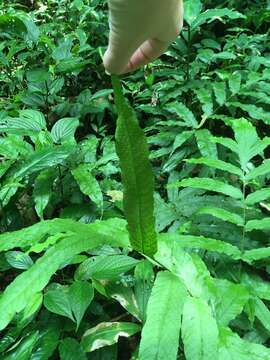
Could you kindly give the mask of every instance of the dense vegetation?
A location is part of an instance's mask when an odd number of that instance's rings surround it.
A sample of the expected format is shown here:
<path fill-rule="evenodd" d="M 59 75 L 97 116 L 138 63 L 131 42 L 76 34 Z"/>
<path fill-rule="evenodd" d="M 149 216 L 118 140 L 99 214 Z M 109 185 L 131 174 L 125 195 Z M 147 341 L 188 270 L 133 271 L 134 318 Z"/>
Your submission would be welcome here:
<path fill-rule="evenodd" d="M 4 1 L 0 5 L 0 245 L 0 358 L 4 360 L 88 359 L 193 360 L 270 360 L 270 249 L 268 237 L 270 233 L 270 135 L 270 43 L 269 38 L 270 2 L 261 0 L 185 0 L 185 29 L 161 59 L 141 70 L 120 79 L 105 74 L 102 63 L 108 35 L 107 8 L 103 0 Z"/>

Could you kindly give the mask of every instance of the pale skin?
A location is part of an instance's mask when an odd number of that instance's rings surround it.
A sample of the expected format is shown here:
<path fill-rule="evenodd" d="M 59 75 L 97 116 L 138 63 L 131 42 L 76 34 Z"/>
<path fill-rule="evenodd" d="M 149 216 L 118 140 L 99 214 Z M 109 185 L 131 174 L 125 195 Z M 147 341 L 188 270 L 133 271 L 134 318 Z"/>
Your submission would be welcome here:
<path fill-rule="evenodd" d="M 112 74 L 124 74 L 135 70 L 153 61 L 162 55 L 176 38 L 181 30 L 183 23 L 183 4 L 182 0 L 109 0 L 110 20 L 110 27 L 109 44 L 103 60 L 106 71 Z"/>

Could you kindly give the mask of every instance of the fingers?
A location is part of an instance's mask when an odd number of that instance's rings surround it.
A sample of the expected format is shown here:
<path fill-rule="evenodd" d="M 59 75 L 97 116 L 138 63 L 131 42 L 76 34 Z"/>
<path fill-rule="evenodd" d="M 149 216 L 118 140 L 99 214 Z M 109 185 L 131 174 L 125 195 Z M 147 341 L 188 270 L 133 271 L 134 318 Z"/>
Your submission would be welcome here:
<path fill-rule="evenodd" d="M 140 46 L 139 40 L 132 44 L 130 43 L 123 44 L 123 40 L 120 44 L 117 40 L 115 44 L 111 40 L 109 47 L 104 56 L 103 60 L 105 68 L 109 73 L 114 74 L 122 74 L 133 71 L 153 61 L 159 57 L 165 52 L 170 43 L 156 39 L 151 39 L 144 42 Z"/>
<path fill-rule="evenodd" d="M 152 39 L 145 41 L 134 53 L 129 60 L 127 65 L 123 71 L 122 73 L 125 73 L 133 71 L 153 61 L 162 55 L 166 50 L 169 44 L 170 43 L 162 41 L 155 39 Z"/>
<path fill-rule="evenodd" d="M 109 40 L 109 45 L 107 50 L 104 56 L 103 61 L 104 66 L 107 72 L 111 74 L 122 74 L 126 69 L 130 59 L 132 55 L 144 40 L 144 39 L 140 38 L 138 39 L 130 38 L 126 36 L 119 35 L 115 32 L 111 30 Z"/>
<path fill-rule="evenodd" d="M 123 74 L 135 70 L 141 66 L 145 65 L 154 60 L 164 53 L 169 45 L 178 35 L 182 26 L 183 18 L 183 4 L 182 0 L 134 0 L 109 0 L 109 8 L 110 12 L 109 21 L 110 26 L 109 45 L 103 60 L 105 68 L 109 74 Z"/>

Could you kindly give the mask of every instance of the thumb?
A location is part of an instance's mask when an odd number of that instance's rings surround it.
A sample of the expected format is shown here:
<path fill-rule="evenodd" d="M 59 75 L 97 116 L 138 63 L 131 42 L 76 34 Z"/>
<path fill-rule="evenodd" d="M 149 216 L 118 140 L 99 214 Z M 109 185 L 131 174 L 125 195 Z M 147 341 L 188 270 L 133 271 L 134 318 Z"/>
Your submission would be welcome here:
<path fill-rule="evenodd" d="M 123 73 L 133 71 L 153 61 L 159 57 L 165 52 L 168 47 L 170 43 L 156 39 L 149 39 L 142 44 L 133 54 L 129 60 L 128 63 L 123 71 Z"/>
<path fill-rule="evenodd" d="M 118 74 L 122 74 L 133 71 L 144 65 L 145 65 L 153 61 L 162 55 L 166 50 L 171 42 L 162 41 L 157 39 L 150 39 L 143 42 L 139 40 L 132 43 L 124 40 L 119 41 L 115 42 L 111 39 L 108 49 L 105 54 L 103 61 L 105 68 L 109 73 Z"/>
<path fill-rule="evenodd" d="M 111 30 L 109 40 L 109 45 L 107 50 L 104 55 L 103 59 L 103 63 L 106 70 L 108 72 L 111 74 L 120 74 L 124 72 L 128 65 L 130 59 L 132 55 L 145 39 L 136 39 L 125 36 L 119 35 L 115 32 Z"/>

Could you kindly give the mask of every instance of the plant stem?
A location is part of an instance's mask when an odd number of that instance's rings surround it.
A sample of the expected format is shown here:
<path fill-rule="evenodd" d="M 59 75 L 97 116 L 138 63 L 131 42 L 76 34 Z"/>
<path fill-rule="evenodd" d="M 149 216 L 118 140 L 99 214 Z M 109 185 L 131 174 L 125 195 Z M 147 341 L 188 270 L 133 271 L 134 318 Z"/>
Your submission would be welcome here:
<path fill-rule="evenodd" d="M 242 190 L 243 196 L 242 200 L 243 212 L 243 227 L 241 240 L 240 244 L 241 258 L 243 255 L 245 250 L 246 234 L 245 228 L 246 224 L 246 202 L 245 198 L 246 196 L 246 183 L 244 177 L 245 176 L 243 172 L 243 185 Z M 239 269 L 239 275 L 238 273 L 239 279 L 240 282 L 243 268 L 243 264 L 241 260 L 240 262 Z"/>
<path fill-rule="evenodd" d="M 243 184 L 243 197 L 242 201 L 243 207 L 243 216 L 244 224 L 243 228 L 241 241 L 240 248 L 242 254 L 242 256 L 245 250 L 245 241 L 246 237 L 245 233 L 246 219 L 246 203 L 245 199 L 246 193 L 246 183 L 244 179 Z"/>
<path fill-rule="evenodd" d="M 189 24 L 188 26 L 188 33 L 187 48 L 188 52 L 187 53 L 187 66 L 186 77 L 186 81 L 189 82 L 190 80 L 190 63 L 191 47 L 191 30 Z"/>

